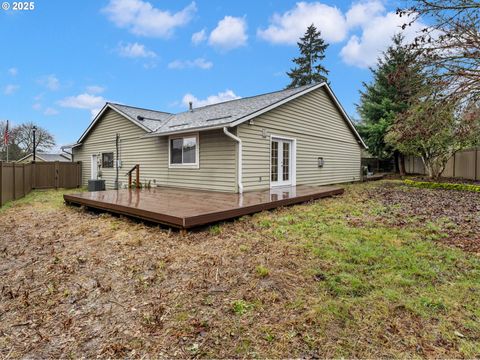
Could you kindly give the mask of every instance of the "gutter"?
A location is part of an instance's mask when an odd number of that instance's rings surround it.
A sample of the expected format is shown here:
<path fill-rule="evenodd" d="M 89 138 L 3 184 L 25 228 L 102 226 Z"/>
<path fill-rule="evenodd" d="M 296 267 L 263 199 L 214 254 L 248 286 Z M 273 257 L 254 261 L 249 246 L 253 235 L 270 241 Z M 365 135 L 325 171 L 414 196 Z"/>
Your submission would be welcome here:
<path fill-rule="evenodd" d="M 243 193 L 242 172 L 242 162 L 243 164 L 242 157 L 243 150 L 242 145 L 242 140 L 228 131 L 227 127 L 223 127 L 223 131 L 225 135 L 229 137 L 238 143 L 238 163 L 237 176 L 238 190 L 241 195 Z"/>

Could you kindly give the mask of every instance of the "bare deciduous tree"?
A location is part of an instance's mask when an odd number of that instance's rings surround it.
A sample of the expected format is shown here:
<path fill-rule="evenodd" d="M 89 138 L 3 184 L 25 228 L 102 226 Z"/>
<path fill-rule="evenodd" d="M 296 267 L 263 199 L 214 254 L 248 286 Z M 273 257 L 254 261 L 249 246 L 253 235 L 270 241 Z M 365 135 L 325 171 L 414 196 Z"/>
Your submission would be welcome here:
<path fill-rule="evenodd" d="M 406 18 L 403 29 L 423 17 L 429 25 L 424 28 L 415 40 L 412 46 L 422 51 L 422 58 L 424 62 L 431 70 L 432 75 L 435 79 L 438 88 L 442 88 L 444 97 L 452 97 L 464 102 L 480 99 L 480 2 L 476 0 L 412 0 L 407 2 L 406 8 L 397 10 L 397 14 Z"/>

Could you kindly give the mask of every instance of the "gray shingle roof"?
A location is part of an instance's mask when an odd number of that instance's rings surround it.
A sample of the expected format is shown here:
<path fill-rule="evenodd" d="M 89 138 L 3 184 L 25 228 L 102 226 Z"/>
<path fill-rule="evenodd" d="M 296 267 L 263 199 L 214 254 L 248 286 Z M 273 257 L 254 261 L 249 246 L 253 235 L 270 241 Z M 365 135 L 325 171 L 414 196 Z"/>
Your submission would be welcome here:
<path fill-rule="evenodd" d="M 278 91 L 270 93 L 228 101 L 211 105 L 195 108 L 195 104 L 193 104 L 193 111 L 187 111 L 176 114 L 160 124 L 156 129 L 153 134 L 158 135 L 172 132 L 193 130 L 199 128 L 211 127 L 225 125 L 229 124 L 269 106 L 286 99 L 291 96 L 316 85 L 309 85 L 300 87 Z"/>
<path fill-rule="evenodd" d="M 123 113 L 139 124 L 145 127 L 150 131 L 154 131 L 158 127 L 162 124 L 161 123 L 173 116 L 173 114 L 164 112 L 123 105 L 114 103 L 107 103 L 121 113 Z"/>
<path fill-rule="evenodd" d="M 40 151 L 37 155 L 46 161 L 68 161 L 66 162 L 71 161 L 70 157 L 66 154 L 58 154 L 44 153 L 40 153 Z"/>
<path fill-rule="evenodd" d="M 323 83 L 309 85 L 228 101 L 196 108 L 193 103 L 193 111 L 186 111 L 176 114 L 113 103 L 107 103 L 101 111 L 82 135 L 75 146 L 80 145 L 101 115 L 109 107 L 122 114 L 146 131 L 148 136 L 160 136 L 177 133 L 227 126 L 235 126 L 240 123 L 271 109 L 307 92 L 323 86 L 331 95 L 343 114 L 346 121 L 361 144 L 366 148 L 366 146 L 358 133 L 327 84 Z"/>

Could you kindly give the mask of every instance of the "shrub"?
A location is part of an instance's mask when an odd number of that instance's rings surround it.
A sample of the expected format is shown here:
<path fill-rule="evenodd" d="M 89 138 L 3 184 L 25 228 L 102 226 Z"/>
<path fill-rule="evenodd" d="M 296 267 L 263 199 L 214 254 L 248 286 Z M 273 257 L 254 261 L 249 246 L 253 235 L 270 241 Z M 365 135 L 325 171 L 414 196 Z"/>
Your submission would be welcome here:
<path fill-rule="evenodd" d="M 480 192 L 480 185 L 469 184 L 451 183 L 424 182 L 411 180 L 408 179 L 403 181 L 407 185 L 419 188 L 433 189 L 437 189 L 454 190 L 463 191 Z"/>

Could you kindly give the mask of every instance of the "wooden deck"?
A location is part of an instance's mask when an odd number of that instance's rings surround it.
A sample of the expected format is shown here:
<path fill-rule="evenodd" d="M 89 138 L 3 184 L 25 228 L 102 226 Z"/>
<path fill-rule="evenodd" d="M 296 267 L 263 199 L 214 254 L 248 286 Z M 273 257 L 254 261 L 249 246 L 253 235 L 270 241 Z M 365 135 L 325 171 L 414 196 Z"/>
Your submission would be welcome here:
<path fill-rule="evenodd" d="M 240 194 L 180 189 L 176 188 L 158 187 L 150 189 L 112 190 L 63 195 L 67 204 L 76 204 L 142 219 L 184 229 L 237 217 L 282 206 L 299 203 L 343 193 L 343 188 L 332 186 L 298 186 L 294 187 L 283 187 L 270 190 L 257 191 Z"/>

